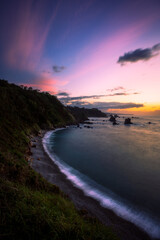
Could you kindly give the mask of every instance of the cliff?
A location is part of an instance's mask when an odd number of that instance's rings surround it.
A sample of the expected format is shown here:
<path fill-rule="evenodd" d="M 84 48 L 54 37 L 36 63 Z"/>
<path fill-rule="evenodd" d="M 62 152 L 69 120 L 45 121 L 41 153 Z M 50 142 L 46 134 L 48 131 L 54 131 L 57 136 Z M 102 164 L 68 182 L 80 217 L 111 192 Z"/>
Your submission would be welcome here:
<path fill-rule="evenodd" d="M 89 109 L 85 108 L 73 107 L 67 106 L 67 110 L 73 115 L 78 122 L 85 122 L 83 121 L 88 120 L 88 117 L 106 117 L 106 113 L 104 113 L 99 110 L 95 108 Z"/>
<path fill-rule="evenodd" d="M 107 240 L 117 239 L 111 229 L 103 225 L 96 219 L 88 217 L 85 211 L 77 211 L 72 203 L 65 194 L 60 191 L 58 187 L 49 183 L 32 169 L 29 165 L 27 160 L 27 156 L 31 155 L 30 148 L 30 139 L 31 135 L 38 135 L 41 129 L 49 129 L 75 123 L 75 119 L 67 109 L 59 102 L 55 96 L 51 96 L 49 93 L 43 92 L 22 86 L 17 86 L 14 84 L 10 84 L 6 81 L 0 79 L 0 185 L 1 227 L 0 238 L 16 240 L 24 239 L 71 239 L 109 239 Z"/>

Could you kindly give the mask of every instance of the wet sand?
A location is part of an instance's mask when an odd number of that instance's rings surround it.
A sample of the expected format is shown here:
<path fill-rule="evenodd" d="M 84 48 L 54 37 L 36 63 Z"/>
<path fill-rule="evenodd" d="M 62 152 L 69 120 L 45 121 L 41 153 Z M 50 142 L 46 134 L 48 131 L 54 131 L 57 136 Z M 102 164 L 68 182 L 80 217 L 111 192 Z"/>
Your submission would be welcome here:
<path fill-rule="evenodd" d="M 98 218 L 101 222 L 107 226 L 111 226 L 116 234 L 123 240 L 147 240 L 152 239 L 143 231 L 133 224 L 125 220 L 118 216 L 112 211 L 101 206 L 98 201 L 88 196 L 84 195 L 83 191 L 74 186 L 59 169 L 55 163 L 49 157 L 44 150 L 42 142 L 42 139 L 45 133 L 44 131 L 41 136 L 32 137 L 31 142 L 32 148 L 31 146 L 32 157 L 31 155 L 32 160 L 30 163 L 31 167 L 37 172 L 41 174 L 47 181 L 59 187 L 61 191 L 68 195 L 69 199 L 74 203 L 75 207 L 79 210 L 84 210 L 88 212 L 87 215 Z"/>

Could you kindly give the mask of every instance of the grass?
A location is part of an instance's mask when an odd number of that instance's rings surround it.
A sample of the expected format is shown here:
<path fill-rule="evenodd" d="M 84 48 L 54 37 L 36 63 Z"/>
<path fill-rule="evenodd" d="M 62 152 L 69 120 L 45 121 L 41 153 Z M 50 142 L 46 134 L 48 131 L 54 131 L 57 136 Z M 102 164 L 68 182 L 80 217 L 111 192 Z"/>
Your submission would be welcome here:
<path fill-rule="evenodd" d="M 60 192 L 58 188 L 54 186 L 49 184 L 48 189 L 44 190 L 37 190 L 33 189 L 21 184 L 16 183 L 6 180 L 1 180 L 1 191 L 0 195 L 3 200 L 1 207 L 1 227 L 3 228 L 3 232 L 0 236 L 4 239 L 49 239 L 65 240 L 71 239 L 75 240 L 82 239 L 90 239 L 109 240 L 118 239 L 110 228 L 105 226 L 100 223 L 94 218 L 86 217 L 76 210 L 73 204 Z"/>
<path fill-rule="evenodd" d="M 30 138 L 30 134 L 37 134 L 42 127 L 47 128 L 61 126 L 70 123 L 74 123 L 75 119 L 55 97 L 45 93 L 40 93 L 34 90 L 20 87 L 13 84 L 8 84 L 6 81 L 0 80 L 0 159 L 0 239 L 19 240 L 30 240 L 35 239 L 54 240 L 92 240 L 96 239 L 103 240 L 116 240 L 118 239 L 112 229 L 103 225 L 95 218 L 88 217 L 85 211 L 80 211 L 76 210 L 72 202 L 60 191 L 58 187 L 49 183 L 37 173 L 29 166 L 25 156 L 29 154 Z"/>

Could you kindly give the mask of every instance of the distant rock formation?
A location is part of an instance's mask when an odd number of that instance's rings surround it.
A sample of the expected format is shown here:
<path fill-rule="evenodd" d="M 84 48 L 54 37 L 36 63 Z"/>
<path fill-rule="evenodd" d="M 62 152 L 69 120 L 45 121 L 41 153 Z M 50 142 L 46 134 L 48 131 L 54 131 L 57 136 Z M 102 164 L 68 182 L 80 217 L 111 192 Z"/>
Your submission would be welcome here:
<path fill-rule="evenodd" d="M 126 118 L 124 122 L 124 124 L 132 124 L 131 119 L 130 118 Z"/>
<path fill-rule="evenodd" d="M 116 118 L 112 115 L 110 115 L 110 117 L 109 121 L 114 122 L 116 121 Z"/>
<path fill-rule="evenodd" d="M 85 121 L 85 124 L 93 124 L 93 122 Z"/>
<path fill-rule="evenodd" d="M 110 116 L 109 122 L 110 121 L 111 121 L 113 125 L 118 125 L 117 120 L 116 122 L 116 117 L 118 117 L 118 115 L 113 115 L 115 116 L 111 115 Z"/>
<path fill-rule="evenodd" d="M 119 125 L 116 120 L 113 122 L 113 125 Z"/>
<path fill-rule="evenodd" d="M 99 110 L 95 108 L 90 109 L 84 108 L 75 107 L 67 106 L 67 110 L 73 115 L 78 123 L 82 123 L 87 120 L 88 120 L 88 117 L 105 117 L 107 116 L 106 113 L 104 113 Z"/>
<path fill-rule="evenodd" d="M 86 128 L 93 128 L 93 127 L 86 125 L 83 126 Z"/>

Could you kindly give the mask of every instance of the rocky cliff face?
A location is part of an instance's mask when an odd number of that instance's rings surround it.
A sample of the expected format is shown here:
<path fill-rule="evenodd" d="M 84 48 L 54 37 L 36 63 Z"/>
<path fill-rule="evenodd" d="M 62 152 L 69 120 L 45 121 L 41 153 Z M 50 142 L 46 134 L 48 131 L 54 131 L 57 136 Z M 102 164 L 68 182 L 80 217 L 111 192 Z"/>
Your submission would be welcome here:
<path fill-rule="evenodd" d="M 73 107 L 68 106 L 67 108 L 70 113 L 74 116 L 78 123 L 79 122 L 85 122 L 83 121 L 88 120 L 88 117 L 106 117 L 106 114 L 95 108 L 89 109 L 85 108 Z"/>

